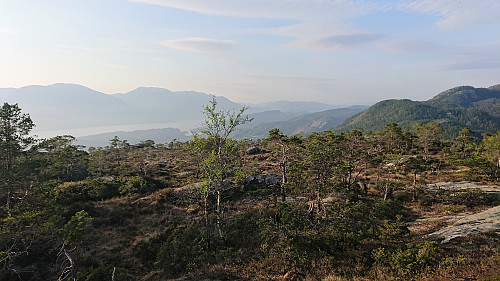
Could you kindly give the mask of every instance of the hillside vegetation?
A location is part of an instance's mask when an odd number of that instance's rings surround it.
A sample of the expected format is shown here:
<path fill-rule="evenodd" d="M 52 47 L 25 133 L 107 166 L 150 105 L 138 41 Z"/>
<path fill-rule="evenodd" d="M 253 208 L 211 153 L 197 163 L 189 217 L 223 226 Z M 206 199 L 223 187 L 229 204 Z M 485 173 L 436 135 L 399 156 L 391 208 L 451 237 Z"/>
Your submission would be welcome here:
<path fill-rule="evenodd" d="M 443 133 L 446 138 L 453 138 L 457 136 L 461 128 L 467 127 L 479 134 L 487 132 L 494 133 L 500 129 L 500 92 L 498 85 L 488 88 L 476 88 L 469 86 L 464 86 L 458 87 L 445 91 L 426 101 L 396 100 L 387 100 L 379 102 L 366 110 L 358 114 L 347 119 L 339 125 L 333 128 L 333 132 L 346 132 L 351 130 L 360 128 L 370 131 L 381 130 L 385 124 L 392 123 L 396 123 L 405 129 L 411 129 L 414 124 L 419 123 L 426 123 L 432 121 L 438 121 L 443 128 Z"/>
<path fill-rule="evenodd" d="M 62 136 L 41 140 L 28 137 L 34 122 L 18 106 L 5 103 L 0 111 L 0 263 L 0 280 L 67 280 L 90 281 L 113 280 L 473 280 L 497 280 L 500 276 L 500 237 L 497 230 L 456 238 L 441 245 L 442 238 L 428 235 L 447 225 L 446 217 L 476 213 L 500 204 L 498 192 L 428 188 L 427 184 L 446 181 L 476 181 L 498 187 L 500 178 L 500 132 L 477 138 L 470 129 L 461 129 L 453 140 L 442 138 L 442 126 L 437 122 L 416 125 L 409 131 L 392 122 L 373 132 L 354 130 L 339 134 L 329 131 L 315 132 L 305 136 L 289 136 L 277 129 L 270 130 L 266 139 L 258 142 L 248 140 L 236 141 L 231 135 L 238 128 L 251 120 L 245 116 L 246 107 L 236 112 L 220 110 L 214 98 L 203 110 L 207 121 L 201 132 L 190 141 L 158 144 L 148 140 L 133 144 L 114 136 L 106 147 L 91 147 L 86 151 L 73 144 L 74 137 Z M 433 106 L 409 101 L 400 101 L 430 115 L 435 111 Z"/>
<path fill-rule="evenodd" d="M 267 137 L 269 130 L 276 128 L 288 135 L 293 135 L 297 134 L 306 135 L 315 132 L 319 132 L 327 130 L 339 124 L 347 118 L 364 110 L 367 107 L 359 106 L 358 107 L 340 108 L 300 115 L 286 120 L 270 122 L 269 121 L 254 125 L 242 126 L 236 130 L 234 137 L 238 139 L 248 138 L 251 139 L 263 139 Z"/>

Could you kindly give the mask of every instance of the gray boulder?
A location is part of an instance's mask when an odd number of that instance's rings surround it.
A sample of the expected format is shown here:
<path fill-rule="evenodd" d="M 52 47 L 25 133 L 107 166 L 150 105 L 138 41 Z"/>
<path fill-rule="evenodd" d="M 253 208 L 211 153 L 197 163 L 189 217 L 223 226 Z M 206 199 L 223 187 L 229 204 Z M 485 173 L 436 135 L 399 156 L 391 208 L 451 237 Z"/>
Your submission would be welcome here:
<path fill-rule="evenodd" d="M 248 185 L 265 185 L 267 186 L 276 185 L 280 184 L 281 180 L 281 179 L 278 175 L 274 174 L 262 174 L 253 176 L 255 175 L 248 176 L 245 180 L 245 184 Z"/>
<path fill-rule="evenodd" d="M 251 147 L 246 150 L 246 154 L 251 155 L 255 155 L 260 154 L 264 152 L 265 151 L 258 147 Z"/>

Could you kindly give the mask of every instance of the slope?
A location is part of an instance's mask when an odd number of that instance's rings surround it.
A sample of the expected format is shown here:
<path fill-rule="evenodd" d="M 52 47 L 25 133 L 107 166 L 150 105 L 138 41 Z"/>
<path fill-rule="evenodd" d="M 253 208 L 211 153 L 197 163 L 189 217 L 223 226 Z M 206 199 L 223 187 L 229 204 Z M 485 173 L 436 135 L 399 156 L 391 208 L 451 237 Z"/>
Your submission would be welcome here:
<path fill-rule="evenodd" d="M 500 92 L 497 85 L 489 88 L 476 88 L 469 86 L 462 86 L 447 90 L 426 101 L 396 100 L 388 100 L 382 101 L 372 106 L 366 110 L 348 119 L 332 129 L 336 132 L 344 132 L 359 128 L 370 131 L 381 130 L 388 123 L 398 123 L 403 129 L 411 129 L 415 123 L 425 123 L 438 120 L 444 129 L 444 136 L 448 138 L 454 138 L 462 128 L 467 127 L 479 134 L 487 132 L 494 133 L 500 129 Z"/>
<path fill-rule="evenodd" d="M 305 134 L 327 130 L 340 123 L 347 118 L 364 110 L 367 107 L 361 106 L 351 106 L 353 107 L 333 109 L 320 112 L 300 115 L 285 121 L 267 122 L 254 125 L 245 126 L 238 129 L 235 134 L 235 138 L 240 138 L 261 139 L 267 137 L 270 129 L 277 128 L 281 130 L 285 135 Z"/>

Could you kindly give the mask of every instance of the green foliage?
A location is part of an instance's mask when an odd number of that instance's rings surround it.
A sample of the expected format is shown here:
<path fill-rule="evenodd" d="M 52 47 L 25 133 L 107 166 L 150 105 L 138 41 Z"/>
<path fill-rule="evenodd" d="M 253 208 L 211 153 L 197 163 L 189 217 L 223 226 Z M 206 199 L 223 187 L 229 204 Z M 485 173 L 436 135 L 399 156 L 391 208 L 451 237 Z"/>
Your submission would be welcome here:
<path fill-rule="evenodd" d="M 203 234 L 199 232 L 199 228 L 195 225 L 191 225 L 184 227 L 180 227 L 170 230 L 165 234 L 163 242 L 157 254 L 156 258 L 158 266 L 162 268 L 167 273 L 173 275 L 185 272 L 190 269 L 194 268 L 203 260 L 204 254 L 200 245 L 203 238 Z"/>
<path fill-rule="evenodd" d="M 100 178 L 94 179 L 89 178 L 83 181 L 71 182 L 65 182 L 58 185 L 53 189 L 51 193 L 55 200 L 61 203 L 70 203 L 80 201 L 95 200 L 93 201 L 109 199 L 117 196 L 135 194 L 142 192 L 147 185 L 146 181 L 142 177 L 136 176 L 124 176 L 120 177 L 107 179 Z"/>
<path fill-rule="evenodd" d="M 489 173 L 491 178 L 497 181 L 500 180 L 500 132 L 498 132 L 494 135 L 485 135 L 481 144 L 481 149 L 486 159 L 489 161 L 490 165 L 486 165 L 489 169 Z"/>
<path fill-rule="evenodd" d="M 340 201 L 325 204 L 325 213 L 310 212 L 308 204 L 293 202 L 279 203 L 276 213 L 266 220 L 260 220 L 259 225 L 261 241 L 261 254 L 266 264 L 275 270 L 287 270 L 291 268 L 306 271 L 311 270 L 314 264 L 319 264 L 326 259 L 339 264 L 346 264 L 358 262 L 365 262 L 370 259 L 371 251 L 370 247 L 365 247 L 368 243 L 373 243 L 376 233 L 383 232 L 385 236 L 398 241 L 406 238 L 408 234 L 407 224 L 399 220 L 395 222 L 384 221 L 384 219 L 396 219 L 386 209 L 392 206 L 368 199 L 367 201 L 349 202 Z M 395 213 L 401 212 L 401 207 L 397 207 L 397 203 L 391 205 L 395 207 Z"/>
<path fill-rule="evenodd" d="M 447 159 L 451 164 L 456 166 L 461 165 L 469 167 L 469 169 L 464 172 L 464 177 L 468 180 L 474 181 L 491 180 L 498 180 L 500 177 L 500 167 L 497 165 L 489 161 L 486 157 L 473 153 L 467 156 L 461 153 L 456 154 L 452 155 Z"/>
<path fill-rule="evenodd" d="M 381 130 L 388 123 L 397 123 L 404 129 L 411 129 L 412 126 L 417 123 L 425 124 L 433 121 L 437 121 L 442 125 L 443 131 L 443 136 L 449 140 L 457 136 L 457 132 L 462 128 L 467 127 L 479 132 L 489 132 L 494 133 L 500 130 L 498 115 L 493 108 L 498 103 L 499 97 L 499 91 L 494 89 L 472 88 L 474 87 L 462 88 L 458 87 L 444 92 L 429 100 L 422 102 L 407 100 L 388 100 L 382 101 L 372 106 L 366 110 L 358 114 L 347 119 L 332 130 L 335 132 L 344 132 L 359 128 L 369 131 Z"/>
<path fill-rule="evenodd" d="M 341 169 L 346 168 L 341 163 L 342 152 L 340 144 L 345 138 L 341 135 L 337 135 L 329 131 L 318 133 L 313 133 L 306 138 L 306 152 L 305 165 L 307 168 L 306 176 L 310 181 L 314 190 L 323 195 L 331 191 L 333 184 L 331 180 L 334 176 L 338 176 L 342 172 Z"/>
<path fill-rule="evenodd" d="M 255 214 L 254 212 L 250 212 L 241 212 L 237 214 L 233 217 L 227 221 L 227 244 L 234 248 L 245 248 L 249 251 L 252 251 L 258 248 L 257 246 L 262 238 L 259 234 L 259 224 L 262 215 Z M 246 235 L 241 235 L 244 233 Z"/>
<path fill-rule="evenodd" d="M 86 227 L 92 222 L 93 218 L 89 216 L 89 215 L 85 210 L 81 210 L 71 217 L 71 219 L 66 223 L 62 229 L 62 234 L 65 240 L 65 244 L 72 245 L 78 242 L 78 240 L 82 237 L 85 232 Z"/>
<path fill-rule="evenodd" d="M 223 199 L 224 181 L 239 169 L 241 161 L 239 143 L 235 140 L 230 138 L 230 136 L 238 126 L 252 121 L 252 119 L 243 115 L 248 108 L 244 107 L 238 112 L 217 109 L 217 103 L 214 96 L 209 105 L 204 107 L 205 123 L 201 133 L 207 136 L 206 140 L 195 135 L 192 141 L 187 146 L 197 164 L 199 172 L 208 182 L 202 186 L 201 192 L 204 203 L 207 248 L 210 248 L 209 224 L 207 202 L 209 194 L 214 192 L 216 197 L 216 205 L 215 209 L 216 221 L 216 225 L 220 239 L 224 242 L 223 219 L 223 210 L 222 203 Z"/>
<path fill-rule="evenodd" d="M 489 206 L 494 205 L 500 203 L 498 196 L 479 190 L 467 190 L 465 191 L 460 191 L 453 194 L 456 196 L 451 197 L 452 203 L 456 205 L 464 205 L 470 208 L 481 206 Z"/>
<path fill-rule="evenodd" d="M 19 179 L 25 177 L 28 172 L 23 165 L 19 164 L 22 154 L 26 154 L 25 149 L 35 141 L 29 134 L 34 126 L 34 124 L 28 114 L 23 114 L 17 104 L 11 105 L 5 102 L 0 109 L 0 195 L 2 199 L 6 197 L 4 206 L 8 214 L 10 215 L 11 210 L 16 193 L 20 192 L 20 187 L 21 183 Z"/>
<path fill-rule="evenodd" d="M 436 121 L 425 124 L 416 123 L 413 128 L 413 133 L 416 137 L 416 142 L 422 149 L 424 153 L 424 159 L 426 159 L 429 154 L 435 147 L 439 145 L 441 140 L 442 128 L 439 123 L 439 122 Z"/>
<path fill-rule="evenodd" d="M 118 190 L 119 182 L 116 180 L 98 179 L 86 180 L 87 186 L 87 193 L 91 200 L 102 200 L 111 198 L 118 195 Z"/>
<path fill-rule="evenodd" d="M 455 262 L 449 258 L 442 261 L 442 250 L 435 241 L 415 242 L 417 236 L 409 232 L 408 222 L 411 218 L 404 204 L 412 201 L 411 207 L 431 207 L 436 211 L 462 212 L 469 208 L 498 205 L 499 199 L 493 195 L 475 190 L 461 191 L 414 188 L 413 195 L 420 194 L 413 202 L 408 187 L 408 174 L 412 173 L 414 182 L 432 172 L 432 180 L 439 177 L 438 168 L 448 169 L 450 163 L 464 170 L 459 176 L 472 179 L 493 181 L 498 178 L 498 134 L 485 136 L 480 145 L 476 134 L 466 129 L 443 150 L 442 142 L 436 137 L 444 123 L 429 123 L 415 125 L 413 134 L 404 130 L 405 125 L 389 122 L 380 132 L 368 133 L 358 130 L 340 134 L 327 131 L 304 137 L 287 137 L 278 130 L 272 130 L 265 148 L 273 153 L 243 157 L 239 152 L 255 143 L 235 141 L 229 137 L 233 129 L 249 120 L 238 113 L 217 110 L 214 101 L 204 109 L 207 119 L 204 137 L 196 136 L 181 152 L 179 144 L 173 143 L 168 147 L 147 142 L 134 147 L 117 138 L 112 139 L 109 147 L 89 150 L 88 154 L 72 144 L 73 136 L 61 136 L 41 141 L 29 149 L 23 141 L 17 141 L 8 174 L 2 170 L 0 219 L 0 280 L 49 280 L 57 278 L 53 264 L 61 265 L 61 239 L 76 263 L 78 270 L 78 281 L 110 280 L 116 265 L 115 280 L 187 278 L 200 279 L 220 279 L 215 272 L 238 272 L 233 279 L 276 279 L 290 272 L 299 279 L 318 279 L 326 275 L 350 278 L 343 270 L 387 270 L 387 278 L 407 279 L 419 274 L 435 264 L 444 265 Z M 240 167 L 252 163 L 253 171 L 283 173 L 285 201 L 279 203 L 269 188 L 243 193 L 241 188 L 228 185 L 228 180 L 234 181 L 245 177 L 251 171 Z M 204 183 L 198 191 L 183 187 L 186 179 L 196 167 Z M 145 194 L 154 186 L 175 188 L 141 197 L 128 195 Z M 372 188 L 378 186 L 384 192 L 395 190 L 394 196 L 384 198 Z M 18 277 L 12 269 L 31 269 Z M 437 169 L 430 171 L 428 163 L 439 162 Z M 417 103 L 402 101 L 410 107 L 421 108 Z M 118 196 L 130 196 L 117 200 L 101 201 Z M 4 203 L 7 198 L 14 199 L 8 207 Z M 220 240 L 209 240 L 219 234 Z M 496 250 L 496 243 L 487 246 Z"/>
<path fill-rule="evenodd" d="M 386 124 L 392 123 L 396 123 L 405 129 L 410 129 L 413 124 L 417 122 L 422 123 L 427 123 L 436 119 L 445 118 L 446 114 L 444 111 L 422 103 L 405 99 L 403 100 L 388 100 L 382 101 L 374 105 L 362 112 L 354 116 L 347 119 L 332 130 L 335 132 L 345 132 L 360 128 L 370 131 L 382 130 Z"/>
<path fill-rule="evenodd" d="M 75 182 L 66 182 L 59 185 L 53 189 L 52 193 L 56 201 L 63 203 L 69 203 L 78 201 L 95 200 L 99 200 L 108 199 L 118 195 L 119 194 L 118 190 L 119 182 L 113 180 L 97 179 L 87 179 L 87 180 Z"/>
<path fill-rule="evenodd" d="M 138 176 L 127 176 L 123 177 L 120 177 L 118 180 L 120 184 L 118 188 L 119 193 L 122 195 L 127 195 L 141 193 L 142 191 L 146 186 L 146 182 L 142 177 Z"/>
<path fill-rule="evenodd" d="M 48 139 L 42 140 L 35 148 L 44 153 L 42 153 L 41 161 L 44 163 L 38 167 L 39 173 L 45 182 L 52 179 L 67 181 L 76 181 L 85 179 L 88 174 L 88 155 L 85 151 L 81 150 L 82 147 L 71 144 L 75 139 L 73 136 L 67 135 L 58 136 Z"/>
<path fill-rule="evenodd" d="M 381 220 L 394 220 L 398 219 L 398 216 L 402 215 L 406 215 L 406 209 L 402 201 L 389 199 L 390 200 L 374 200 L 373 204 L 374 216 Z"/>
<path fill-rule="evenodd" d="M 469 86 L 460 86 L 445 91 L 439 94 L 427 101 L 428 104 L 435 106 L 449 109 L 458 107 L 471 106 L 475 104 L 476 102 L 493 98 L 498 98 L 498 90 L 493 89 L 491 88 L 487 89 L 483 88 L 476 88 Z"/>
<path fill-rule="evenodd" d="M 376 265 L 383 265 L 388 266 L 393 270 L 403 275 L 409 275 L 414 273 L 426 266 L 438 264 L 441 258 L 439 252 L 439 247 L 437 242 L 433 241 L 424 241 L 406 249 L 402 248 L 391 250 L 384 248 L 378 248 L 372 251 L 372 257 L 374 260 Z"/>
<path fill-rule="evenodd" d="M 408 223 L 402 221 L 402 216 L 398 214 L 396 221 L 386 220 L 385 220 L 383 225 L 380 230 L 382 239 L 389 241 L 392 243 L 399 243 L 403 241 L 410 233 L 409 229 L 408 228 Z"/>
<path fill-rule="evenodd" d="M 34 124 L 29 115 L 21 113 L 21 110 L 17 104 L 11 105 L 5 102 L 1 108 L 0 106 L 0 149 L 2 157 L 2 165 L 4 169 L 9 170 L 9 167 L 12 165 L 15 158 L 18 153 L 27 146 L 33 143 L 33 138 L 28 135 L 34 126 Z"/>
<path fill-rule="evenodd" d="M 80 181 L 76 182 L 67 182 L 60 184 L 53 189 L 52 192 L 53 197 L 58 201 L 62 203 L 68 203 L 78 201 L 83 201 L 89 199 L 88 193 L 88 189 L 87 185 L 85 181 Z"/>

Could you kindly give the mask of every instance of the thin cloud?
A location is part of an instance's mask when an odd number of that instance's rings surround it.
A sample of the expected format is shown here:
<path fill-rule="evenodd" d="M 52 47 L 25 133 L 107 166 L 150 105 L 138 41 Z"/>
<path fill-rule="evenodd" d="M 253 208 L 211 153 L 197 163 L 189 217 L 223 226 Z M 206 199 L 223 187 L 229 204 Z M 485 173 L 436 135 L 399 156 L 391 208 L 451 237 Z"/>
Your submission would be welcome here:
<path fill-rule="evenodd" d="M 435 69 L 439 71 L 456 70 L 472 70 L 493 69 L 499 69 L 500 71 L 500 61 L 476 61 L 478 62 L 473 62 L 455 63 L 446 65 L 442 67 Z"/>
<path fill-rule="evenodd" d="M 285 46 L 289 47 L 309 49 L 323 49 L 336 50 L 350 48 L 378 39 L 381 35 L 375 35 L 357 28 L 350 23 L 350 19 L 378 11 L 394 9 L 396 5 L 365 0 L 338 0 L 334 1 L 328 0 L 305 1 L 301 0 L 189 0 L 182 1 L 173 0 L 127 0 L 130 1 L 185 10 L 207 15 L 231 17 L 290 20 L 290 24 L 259 30 L 259 33 L 277 35 L 292 38 Z M 325 38 L 325 34 L 356 34 L 357 35 L 348 35 L 337 37 Z"/>
<path fill-rule="evenodd" d="M 495 44 L 497 45 L 489 45 L 471 46 L 463 47 L 458 50 L 457 51 L 454 55 L 454 56 L 461 57 L 466 57 L 487 58 L 499 58 L 500 56 L 500 44 Z"/>
<path fill-rule="evenodd" d="M 255 18 L 303 19 L 318 18 L 332 18 L 332 16 L 343 17 L 348 17 L 361 14 L 371 10 L 378 5 L 373 4 L 368 1 L 349 1 L 345 0 L 331 1 L 326 0 L 312 1 L 290 0 L 240 0 L 236 1 L 232 0 L 186 0 L 182 1 L 174 0 L 129 0 L 129 1 L 169 7 L 191 11 L 203 14 L 225 16 Z"/>
<path fill-rule="evenodd" d="M 360 46 L 370 42 L 375 41 L 383 37 L 384 36 L 380 34 L 366 33 L 359 33 L 357 34 L 350 34 L 336 35 L 323 38 L 316 40 L 313 44 L 321 48 L 327 49 L 338 50 L 347 49 Z"/>
<path fill-rule="evenodd" d="M 59 47 L 65 49 L 73 50 L 90 51 L 96 51 L 96 49 L 91 48 L 83 46 L 72 45 L 60 44 L 53 44 L 57 47 Z"/>
<path fill-rule="evenodd" d="M 496 0 L 476 0 L 472 1 L 464 0 L 460 1 L 456 0 L 418 0 L 403 6 L 405 10 L 415 11 L 427 14 L 437 15 L 441 18 L 435 23 L 441 28 L 448 29 L 465 28 L 496 24 L 496 25 L 500 25 L 500 1 Z"/>
<path fill-rule="evenodd" d="M 419 53 L 438 52 L 445 51 L 449 50 L 449 48 L 438 44 L 431 41 L 416 39 L 396 39 L 392 40 L 388 40 L 377 43 L 377 48 L 382 51 L 388 52 L 405 53 Z"/>
<path fill-rule="evenodd" d="M 0 28 L 0 34 L 14 34 L 16 33 L 12 30 L 7 28 Z"/>
<path fill-rule="evenodd" d="M 129 66 L 119 64 L 105 63 L 100 63 L 101 66 L 113 68 L 126 68 Z"/>
<path fill-rule="evenodd" d="M 274 81 L 301 81 L 306 82 L 325 83 L 329 83 L 337 80 L 333 78 L 320 78 L 316 77 L 296 76 L 283 76 L 263 75 L 252 75 L 251 78 L 255 78 L 260 79 Z"/>
<path fill-rule="evenodd" d="M 219 40 L 207 38 L 184 38 L 186 39 L 167 40 L 161 41 L 161 45 L 171 48 L 184 51 L 202 53 L 216 53 L 225 51 L 233 49 L 239 45 L 235 42 L 230 40 Z"/>

